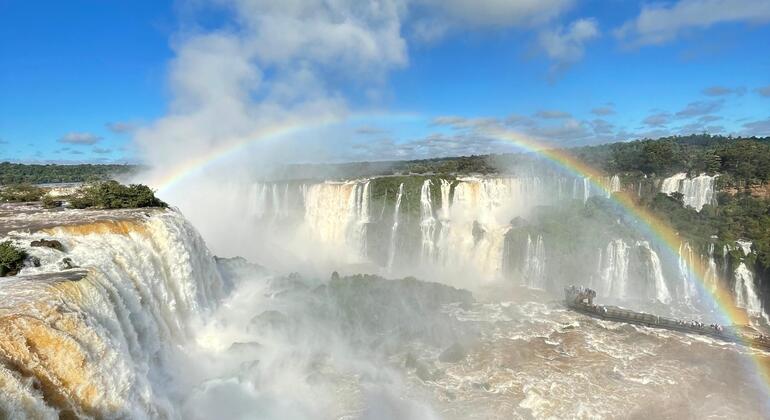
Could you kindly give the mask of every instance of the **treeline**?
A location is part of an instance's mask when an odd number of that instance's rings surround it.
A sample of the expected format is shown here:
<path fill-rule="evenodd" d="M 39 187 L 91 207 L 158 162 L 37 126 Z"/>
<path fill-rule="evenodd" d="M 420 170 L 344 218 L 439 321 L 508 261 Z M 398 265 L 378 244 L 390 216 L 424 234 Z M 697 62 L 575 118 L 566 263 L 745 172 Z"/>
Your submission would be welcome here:
<path fill-rule="evenodd" d="M 25 184 L 68 183 L 86 182 L 111 179 L 120 176 L 129 175 L 138 171 L 140 167 L 136 165 L 102 164 L 86 164 L 68 165 L 46 164 L 22 164 L 3 162 L 0 165 L 0 185 Z"/>
<path fill-rule="evenodd" d="M 751 183 L 770 182 L 770 137 L 737 137 L 701 134 L 695 135 L 666 137 L 654 140 L 648 139 L 574 148 L 568 150 L 581 160 L 609 174 L 620 173 L 635 173 L 647 175 L 668 176 L 676 172 L 705 173 L 719 173 L 727 176 L 725 182 L 733 179 Z M 538 155 L 519 153 L 479 155 L 401 161 L 359 162 L 336 164 L 291 164 L 276 168 L 269 178 L 274 179 L 309 179 L 350 178 L 391 175 L 428 174 L 450 175 L 475 173 L 486 174 L 505 172 L 519 165 L 531 163 L 538 159 Z"/>
<path fill-rule="evenodd" d="M 770 181 L 770 137 L 737 138 L 702 134 L 696 135 L 667 137 L 654 140 L 649 139 L 578 148 L 573 150 L 576 156 L 590 165 L 603 169 L 606 173 L 630 173 L 637 172 L 649 175 L 667 176 L 676 172 L 705 173 L 720 173 L 733 179 L 751 183 L 758 183 Z"/>
<path fill-rule="evenodd" d="M 574 148 L 569 151 L 583 161 L 608 173 L 636 173 L 648 175 L 666 176 L 683 171 L 694 173 L 719 173 L 724 175 L 722 182 L 729 184 L 734 180 L 749 184 L 770 182 L 770 137 L 736 137 L 702 134 L 696 135 L 666 137 L 655 140 L 648 139 Z M 500 173 L 534 160 L 538 157 L 531 154 L 513 153 L 509 154 L 479 155 L 399 161 L 360 162 L 333 164 L 290 164 L 276 167 L 267 178 L 274 179 L 325 179 L 417 174 L 425 175 L 432 174 L 447 175 L 476 173 L 481 174 Z M 76 182 L 84 182 L 111 179 L 136 172 L 142 168 L 136 165 L 96 165 L 92 164 L 72 165 L 29 165 L 4 162 L 0 164 L 0 185 Z"/>

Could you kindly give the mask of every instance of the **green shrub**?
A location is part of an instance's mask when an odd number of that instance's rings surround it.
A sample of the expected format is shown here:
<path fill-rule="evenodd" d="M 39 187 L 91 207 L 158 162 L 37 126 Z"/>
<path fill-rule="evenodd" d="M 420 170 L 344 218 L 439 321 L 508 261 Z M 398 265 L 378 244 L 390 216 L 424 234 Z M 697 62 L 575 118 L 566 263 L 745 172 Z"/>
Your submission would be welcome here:
<path fill-rule="evenodd" d="M 26 252 L 16 247 L 9 241 L 0 243 L 0 277 L 11 276 L 17 274 L 20 269 L 22 268 L 24 260 L 27 256 Z"/>
<path fill-rule="evenodd" d="M 85 186 L 70 199 L 70 205 L 75 208 L 94 208 L 111 209 L 132 208 L 155 207 L 166 208 L 167 204 L 156 197 L 151 189 L 145 185 L 138 184 L 124 185 L 116 181 L 104 181 L 91 184 Z"/>
<path fill-rule="evenodd" d="M 44 207 L 47 208 L 54 208 L 61 207 L 63 203 L 64 199 L 64 197 L 55 197 L 48 195 L 44 195 L 42 198 L 42 202 Z"/>
<path fill-rule="evenodd" d="M 39 201 L 45 192 L 42 188 L 28 184 L 17 184 L 8 186 L 0 190 L 0 202 L 26 202 Z"/>

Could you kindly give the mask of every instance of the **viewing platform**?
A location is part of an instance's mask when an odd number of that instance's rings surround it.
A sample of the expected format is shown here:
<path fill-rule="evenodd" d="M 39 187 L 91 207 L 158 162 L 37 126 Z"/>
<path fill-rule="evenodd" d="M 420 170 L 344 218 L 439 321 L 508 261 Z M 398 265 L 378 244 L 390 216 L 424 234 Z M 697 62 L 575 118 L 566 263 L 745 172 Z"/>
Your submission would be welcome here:
<path fill-rule="evenodd" d="M 716 324 L 707 325 L 696 321 L 684 321 L 626 309 L 614 306 L 597 305 L 593 303 L 596 293 L 593 289 L 575 286 L 565 287 L 565 302 L 568 308 L 580 313 L 603 320 L 633 324 L 654 328 L 664 329 L 706 336 L 723 341 L 735 343 L 760 349 L 766 351 L 770 351 L 770 338 L 761 334 L 742 331 L 742 327 L 736 326 L 723 326 Z"/>

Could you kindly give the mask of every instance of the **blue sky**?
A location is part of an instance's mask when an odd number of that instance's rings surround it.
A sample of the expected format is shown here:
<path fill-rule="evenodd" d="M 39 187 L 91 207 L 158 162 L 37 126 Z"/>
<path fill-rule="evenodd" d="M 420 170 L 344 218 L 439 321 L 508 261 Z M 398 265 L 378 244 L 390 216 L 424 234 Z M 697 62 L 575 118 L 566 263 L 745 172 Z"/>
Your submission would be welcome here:
<path fill-rule="evenodd" d="M 318 109 L 333 109 L 341 114 L 363 112 L 379 115 L 318 134 L 343 139 L 334 146 L 343 160 L 434 156 L 507 150 L 440 120 L 447 115 L 472 121 L 505 121 L 513 129 L 557 144 L 574 145 L 695 132 L 770 136 L 770 0 L 682 0 L 657 3 L 627 1 L 513 0 L 509 3 L 490 0 L 384 0 L 377 2 L 338 2 L 343 6 L 312 0 L 293 8 L 246 0 L 180 2 L 160 1 L 5 1 L 0 6 L 0 159 L 19 161 L 141 161 L 156 141 L 171 151 L 190 145 L 191 149 L 242 133 L 210 129 L 209 117 L 249 133 L 246 121 L 299 117 Z M 177 122 L 189 132 L 169 131 L 168 126 Z M 227 116 L 231 109 L 245 110 L 242 118 Z M 219 34 L 223 39 L 212 48 L 206 43 Z"/>

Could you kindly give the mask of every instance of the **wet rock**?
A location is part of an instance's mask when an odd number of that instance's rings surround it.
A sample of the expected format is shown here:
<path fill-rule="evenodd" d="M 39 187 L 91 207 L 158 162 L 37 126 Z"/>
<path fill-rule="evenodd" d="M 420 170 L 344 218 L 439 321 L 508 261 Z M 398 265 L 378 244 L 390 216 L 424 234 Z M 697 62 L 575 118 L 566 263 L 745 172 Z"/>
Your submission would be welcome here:
<path fill-rule="evenodd" d="M 463 346 L 458 343 L 456 343 L 444 350 L 439 356 L 439 361 L 446 363 L 456 363 L 461 361 L 465 359 L 467 352 Z"/>
<path fill-rule="evenodd" d="M 32 241 L 29 246 L 36 247 L 44 247 L 54 249 L 59 251 L 64 252 L 64 248 L 62 244 L 57 240 L 52 240 L 42 239 L 40 240 Z"/>
<path fill-rule="evenodd" d="M 529 225 L 529 223 L 526 219 L 516 216 L 518 217 L 516 217 L 510 221 L 510 225 L 514 228 L 518 228 L 523 227 Z"/>
<path fill-rule="evenodd" d="M 284 314 L 275 310 L 267 310 L 251 319 L 249 327 L 257 330 L 257 331 L 266 329 L 275 330 L 279 330 L 288 329 L 290 322 L 289 318 Z"/>
<path fill-rule="evenodd" d="M 79 267 L 68 257 L 64 257 L 59 263 L 60 268 L 63 270 L 71 269 Z"/>
<path fill-rule="evenodd" d="M 427 365 L 421 362 L 417 367 L 415 373 L 417 377 L 424 381 L 432 381 L 436 379 L 433 373 Z"/>
<path fill-rule="evenodd" d="M 485 235 L 485 231 L 481 224 L 477 221 L 474 221 L 472 227 L 472 237 L 474 238 L 474 242 L 476 245 L 479 241 L 483 239 Z"/>
<path fill-rule="evenodd" d="M 28 256 L 26 260 L 25 261 L 25 265 L 31 267 L 39 267 L 41 266 L 41 262 L 39 258 L 34 256 Z"/>

